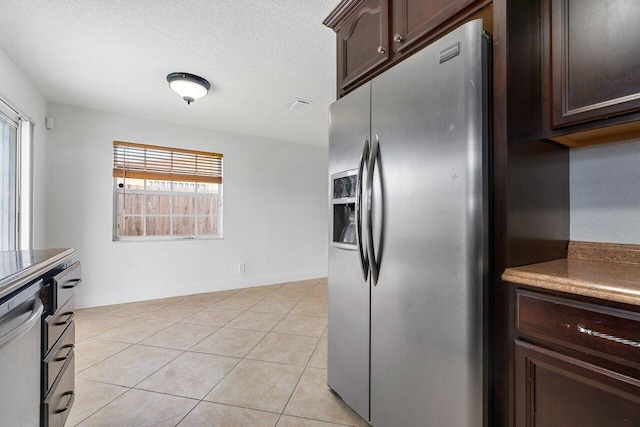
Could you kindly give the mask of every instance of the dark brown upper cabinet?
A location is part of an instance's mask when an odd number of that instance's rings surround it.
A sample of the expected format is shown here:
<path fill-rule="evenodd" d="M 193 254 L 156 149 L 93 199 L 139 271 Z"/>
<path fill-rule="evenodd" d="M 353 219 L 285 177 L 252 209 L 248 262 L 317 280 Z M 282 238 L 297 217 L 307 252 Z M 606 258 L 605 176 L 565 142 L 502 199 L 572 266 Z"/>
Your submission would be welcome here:
<path fill-rule="evenodd" d="M 620 123 L 620 119 L 605 124 L 606 119 L 640 111 L 640 56 L 638 50 L 640 39 L 640 3 L 636 0 L 543 0 L 543 95 L 544 127 L 549 137 L 584 130 L 586 126 L 574 127 L 581 124 L 603 120 L 590 128 Z"/>
<path fill-rule="evenodd" d="M 388 61 L 390 57 L 389 42 L 389 0 L 362 0 L 351 2 L 343 8 L 338 7 L 325 21 L 325 25 L 332 27 L 337 34 L 337 51 L 338 85 L 340 91 L 345 91 L 355 86 L 373 69 Z"/>
<path fill-rule="evenodd" d="M 491 4 L 491 0 L 343 0 L 324 21 L 325 25 L 333 29 L 337 35 L 337 72 L 338 96 L 344 95 L 411 54 L 417 51 L 472 16 L 484 18 L 486 22 L 490 22 L 492 14 L 487 7 L 481 15 L 479 10 Z"/>
<path fill-rule="evenodd" d="M 392 38 L 395 51 L 402 52 L 430 33 L 458 12 L 480 1 L 478 0 L 393 0 L 394 8 L 393 12 L 395 17 L 394 33 Z"/>

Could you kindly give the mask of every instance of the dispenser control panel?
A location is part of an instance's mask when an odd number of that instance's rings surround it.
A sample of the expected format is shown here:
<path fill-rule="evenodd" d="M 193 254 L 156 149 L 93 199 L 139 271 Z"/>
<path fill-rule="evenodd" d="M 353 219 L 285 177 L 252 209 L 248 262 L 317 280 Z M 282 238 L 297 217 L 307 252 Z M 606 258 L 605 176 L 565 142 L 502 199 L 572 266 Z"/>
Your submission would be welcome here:
<path fill-rule="evenodd" d="M 358 184 L 357 174 L 357 170 L 350 170 L 334 174 L 331 178 L 331 193 L 332 197 L 331 204 L 332 246 L 355 251 L 357 242 L 356 225 L 356 188 Z"/>

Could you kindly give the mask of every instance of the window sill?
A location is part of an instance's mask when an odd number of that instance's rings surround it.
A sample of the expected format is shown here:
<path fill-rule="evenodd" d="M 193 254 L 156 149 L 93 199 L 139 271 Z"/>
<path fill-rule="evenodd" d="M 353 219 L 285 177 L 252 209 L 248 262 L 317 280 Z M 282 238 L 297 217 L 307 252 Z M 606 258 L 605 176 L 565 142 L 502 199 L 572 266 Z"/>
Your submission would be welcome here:
<path fill-rule="evenodd" d="M 115 243 L 126 243 L 157 242 L 180 241 L 191 241 L 214 240 L 224 240 L 223 236 L 152 236 L 150 237 L 120 237 L 116 238 L 114 237 L 112 241 Z"/>

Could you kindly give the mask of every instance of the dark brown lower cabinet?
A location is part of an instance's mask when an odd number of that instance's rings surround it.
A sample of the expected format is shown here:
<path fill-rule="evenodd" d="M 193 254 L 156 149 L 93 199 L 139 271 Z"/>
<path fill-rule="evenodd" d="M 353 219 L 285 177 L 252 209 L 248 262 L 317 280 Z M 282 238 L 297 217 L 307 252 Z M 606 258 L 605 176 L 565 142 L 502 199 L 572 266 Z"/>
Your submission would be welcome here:
<path fill-rule="evenodd" d="M 640 381 L 636 378 L 632 378 L 532 344 L 517 340 L 515 344 L 516 394 L 516 426 L 561 427 L 621 427 L 640 426 Z"/>
<path fill-rule="evenodd" d="M 58 269 L 55 276 L 45 278 L 45 283 L 42 294 L 43 298 L 47 303 L 47 311 L 43 318 L 41 383 L 42 388 L 41 427 L 64 427 L 75 399 L 74 379 L 75 371 L 75 360 L 74 356 L 75 342 L 75 289 L 80 282 L 80 263 L 76 262 L 70 266 Z"/>
<path fill-rule="evenodd" d="M 531 289 L 515 288 L 515 318 L 514 365 L 515 427 L 621 427 L 640 426 L 640 313 L 636 307 L 617 304 L 599 300 L 579 299 L 567 294 L 541 292 Z"/>
<path fill-rule="evenodd" d="M 43 401 L 42 408 L 42 425 L 49 427 L 64 427 L 75 399 L 74 373 L 75 369 L 75 360 L 72 353 L 68 360 L 67 360 L 48 394 Z"/>

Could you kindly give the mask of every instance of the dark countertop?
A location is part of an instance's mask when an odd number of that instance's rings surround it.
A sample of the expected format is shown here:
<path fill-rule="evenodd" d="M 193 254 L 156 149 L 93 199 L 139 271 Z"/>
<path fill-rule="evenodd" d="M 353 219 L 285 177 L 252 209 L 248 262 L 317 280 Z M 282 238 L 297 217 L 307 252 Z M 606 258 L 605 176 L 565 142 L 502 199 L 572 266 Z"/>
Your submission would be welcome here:
<path fill-rule="evenodd" d="M 573 294 L 640 306 L 640 245 L 623 245 L 603 243 L 579 242 L 570 242 L 567 258 L 541 263 L 506 269 L 502 277 L 505 281 Z"/>
<path fill-rule="evenodd" d="M 76 252 L 72 249 L 58 248 L 60 249 L 49 249 L 22 251 L 0 251 L 0 299 L 2 299 L 16 290 L 41 276 L 67 259 L 73 256 Z"/>

